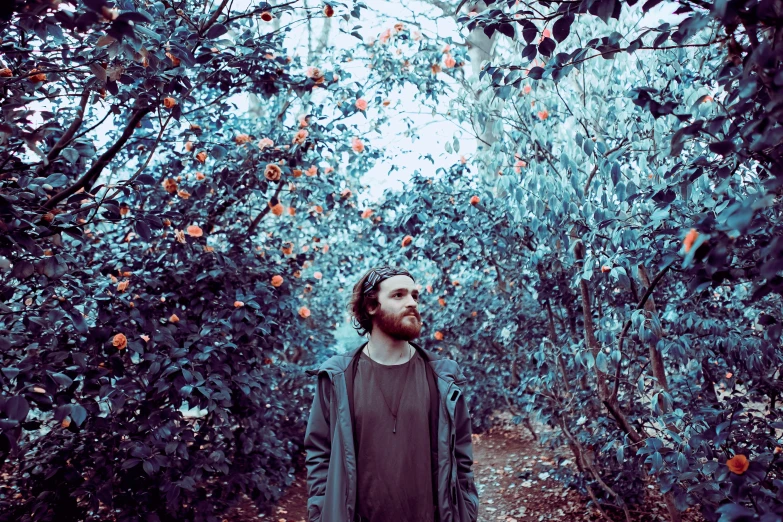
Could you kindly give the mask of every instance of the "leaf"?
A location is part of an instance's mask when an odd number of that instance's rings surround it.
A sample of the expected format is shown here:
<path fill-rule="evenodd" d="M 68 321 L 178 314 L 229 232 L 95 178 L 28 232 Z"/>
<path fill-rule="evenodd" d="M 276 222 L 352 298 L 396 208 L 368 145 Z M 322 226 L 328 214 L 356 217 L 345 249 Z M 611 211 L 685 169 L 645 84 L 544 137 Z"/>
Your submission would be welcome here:
<path fill-rule="evenodd" d="M 522 21 L 523 29 L 522 33 L 523 38 L 528 44 L 533 42 L 537 37 L 539 33 L 538 29 L 535 24 L 527 20 Z"/>
<path fill-rule="evenodd" d="M 130 458 L 122 462 L 121 468 L 124 469 L 129 469 L 137 465 L 141 462 L 141 460 L 137 458 Z"/>
<path fill-rule="evenodd" d="M 515 35 L 515 29 L 511 24 L 507 23 L 502 23 L 497 26 L 497 31 L 511 39 L 514 39 Z"/>
<path fill-rule="evenodd" d="M 110 45 L 117 41 L 116 39 L 110 36 L 106 35 L 103 35 L 97 39 L 96 45 L 97 47 L 101 47 Z"/>
<path fill-rule="evenodd" d="M 608 359 L 603 351 L 599 351 L 595 359 L 596 366 L 600 371 L 604 373 L 608 373 Z"/>
<path fill-rule="evenodd" d="M 150 241 L 152 236 L 151 231 L 149 225 L 145 222 L 141 220 L 137 220 L 135 223 L 135 231 L 140 237 L 146 241 Z"/>
<path fill-rule="evenodd" d="M 538 51 L 538 46 L 534 43 L 529 44 L 523 49 L 521 57 L 526 60 L 532 61 L 537 55 Z"/>
<path fill-rule="evenodd" d="M 227 150 L 224 146 L 215 144 L 217 145 L 214 145 L 211 151 L 211 156 L 216 159 L 221 159 L 226 156 Z"/>
<path fill-rule="evenodd" d="M 551 56 L 556 46 L 556 45 L 553 39 L 545 37 L 542 41 L 538 46 L 538 50 L 542 55 L 547 56 Z"/>
<path fill-rule="evenodd" d="M 55 279 L 60 277 L 67 272 L 67 265 L 58 261 L 57 256 L 48 256 L 44 261 L 41 268 L 43 274 L 51 279 Z"/>
<path fill-rule="evenodd" d="M 86 409 L 82 406 L 78 404 L 73 404 L 71 411 L 71 419 L 75 422 L 77 426 L 81 426 L 81 424 L 85 421 L 87 417 L 87 413 Z"/>
<path fill-rule="evenodd" d="M 25 279 L 31 276 L 34 272 L 34 267 L 32 263 L 28 261 L 24 260 L 20 260 L 15 262 L 11 273 L 12 277 L 19 279 Z"/>
<path fill-rule="evenodd" d="M 74 327 L 78 333 L 83 334 L 88 334 L 88 327 L 86 321 L 82 315 L 77 309 L 73 308 L 74 309 L 69 310 L 69 314 L 73 323 Z"/>
<path fill-rule="evenodd" d="M 593 6 L 597 4 L 597 8 L 594 14 L 607 23 L 609 19 L 612 15 L 614 11 L 615 7 L 615 2 L 618 0 L 600 0 L 600 2 L 596 2 Z"/>
<path fill-rule="evenodd" d="M 154 473 L 154 469 L 153 465 L 150 461 L 146 460 L 143 463 L 143 468 L 146 473 L 150 476 Z"/>
<path fill-rule="evenodd" d="M 103 83 L 105 83 L 107 78 L 107 73 L 105 69 L 101 65 L 97 63 L 91 63 L 89 67 L 95 76 Z"/>
<path fill-rule="evenodd" d="M 5 413 L 8 418 L 22 423 L 26 418 L 30 408 L 26 399 L 21 396 L 13 396 L 6 401 L 5 406 Z"/>
<path fill-rule="evenodd" d="M 21 424 L 17 421 L 12 419 L 0 419 L 0 432 L 7 430 L 9 431 L 14 429 Z"/>
<path fill-rule="evenodd" d="M 745 232 L 752 220 L 755 213 L 752 207 L 743 207 L 733 212 L 726 220 L 726 225 L 741 232 Z"/>
<path fill-rule="evenodd" d="M 735 151 L 736 149 L 734 142 L 730 140 L 726 140 L 724 141 L 714 142 L 708 145 L 711 152 L 725 156 Z"/>
<path fill-rule="evenodd" d="M 60 173 L 55 173 L 48 176 L 44 181 L 44 183 L 48 184 L 56 188 L 65 185 L 69 179 L 64 174 Z"/>
<path fill-rule="evenodd" d="M 66 375 L 60 372 L 51 374 L 51 377 L 60 385 L 66 387 L 70 387 L 73 383 L 73 379 Z"/>
<path fill-rule="evenodd" d="M 688 460 L 687 460 L 686 456 L 682 453 L 678 453 L 677 460 L 677 467 L 680 472 L 685 472 L 688 470 L 689 466 Z"/>
<path fill-rule="evenodd" d="M 143 183 L 147 185 L 154 185 L 155 183 L 155 178 L 152 176 L 148 174 L 141 174 L 136 177 L 137 182 Z"/>
<path fill-rule="evenodd" d="M 569 13 L 569 14 L 563 16 L 556 21 L 553 26 L 552 31 L 552 35 L 554 39 L 558 42 L 562 42 L 569 36 L 570 32 L 570 28 L 574 21 L 574 15 Z"/>
<path fill-rule="evenodd" d="M 107 4 L 106 0 L 84 0 L 84 4 L 90 9 L 97 12 L 100 12 L 102 7 Z"/>
<path fill-rule="evenodd" d="M 227 28 L 224 24 L 217 23 L 208 29 L 206 36 L 209 39 L 214 39 L 219 37 L 228 32 Z"/>
<path fill-rule="evenodd" d="M 541 79 L 543 75 L 544 69 L 540 67 L 532 67 L 528 72 L 528 77 L 532 79 L 537 80 Z"/>
<path fill-rule="evenodd" d="M 662 33 L 657 37 L 656 38 L 653 43 L 653 47 L 657 48 L 666 41 L 669 37 L 670 33 L 667 31 Z"/>
<path fill-rule="evenodd" d="M 615 280 L 625 289 L 630 289 L 631 285 L 630 283 L 630 279 L 627 274 L 625 268 L 620 266 L 616 266 L 611 269 L 610 276 Z"/>
<path fill-rule="evenodd" d="M 132 27 L 129 22 L 117 19 L 115 19 L 111 24 L 108 30 L 107 29 L 107 34 L 115 38 L 119 41 L 122 41 L 123 37 L 134 38 L 134 32 Z"/>
<path fill-rule="evenodd" d="M 755 512 L 739 504 L 724 504 L 717 509 L 716 512 L 721 515 L 717 522 L 735 522 L 747 520 L 755 520 Z"/>
<path fill-rule="evenodd" d="M 663 459 L 660 453 L 656 451 L 651 456 L 652 467 L 649 474 L 654 474 L 661 470 L 663 463 Z"/>
<path fill-rule="evenodd" d="M 6 368 L 2 368 L 2 373 L 5 375 L 7 379 L 12 380 L 16 378 L 16 377 L 20 372 L 21 371 L 17 368 L 11 367 L 4 367 Z"/>
<path fill-rule="evenodd" d="M 62 150 L 60 154 L 61 156 L 71 163 L 76 163 L 79 158 L 79 152 L 73 148 L 69 147 Z"/>
<path fill-rule="evenodd" d="M 144 13 L 136 11 L 136 12 L 131 11 L 131 12 L 120 13 L 114 21 L 132 22 L 137 23 L 154 23 L 154 20 Z"/>

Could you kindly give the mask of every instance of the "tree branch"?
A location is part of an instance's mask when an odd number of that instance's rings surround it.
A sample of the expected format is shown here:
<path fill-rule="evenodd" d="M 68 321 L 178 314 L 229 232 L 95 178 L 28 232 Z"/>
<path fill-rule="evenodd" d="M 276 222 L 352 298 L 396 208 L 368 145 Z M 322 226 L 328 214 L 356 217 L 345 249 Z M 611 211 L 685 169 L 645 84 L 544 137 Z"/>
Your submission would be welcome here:
<path fill-rule="evenodd" d="M 595 360 L 600 351 L 600 347 L 595 336 L 595 329 L 593 321 L 592 314 L 589 289 L 586 280 L 579 275 L 579 282 L 582 301 L 583 317 L 585 336 L 585 343 Z M 597 381 L 599 396 L 600 400 L 605 400 L 609 397 L 606 379 L 606 374 L 595 365 L 595 374 Z M 574 249 L 574 253 L 577 260 L 577 267 L 581 270 L 584 264 L 585 247 L 581 240 L 577 240 Z"/>
<path fill-rule="evenodd" d="M 40 177 L 48 170 L 52 162 L 69 143 L 80 127 L 84 119 L 85 110 L 91 93 L 90 89 L 86 88 L 82 94 L 76 116 L 66 131 L 49 152 L 46 157 L 46 161 L 39 165 L 36 175 Z"/>
<path fill-rule="evenodd" d="M 655 288 L 660 281 L 673 264 L 673 262 L 665 266 L 649 284 L 647 290 L 640 300 L 635 309 L 642 309 Z M 632 322 L 629 318 L 625 324 L 618 339 L 618 349 L 622 355 L 622 353 L 624 340 Z M 611 399 L 612 403 L 616 401 L 619 387 L 619 377 L 616 375 L 613 393 Z"/>
<path fill-rule="evenodd" d="M 668 391 L 668 386 L 663 359 L 655 343 L 649 343 L 649 353 L 653 374 L 662 390 Z M 642 283 L 647 287 L 651 286 L 650 279 L 644 266 L 641 263 L 638 267 L 639 277 Z M 651 294 L 644 306 L 652 314 L 656 314 L 656 307 Z"/>
<path fill-rule="evenodd" d="M 228 0 L 222 0 L 220 6 L 216 9 L 212 15 L 208 20 L 199 30 L 199 35 L 201 35 L 206 31 L 213 25 L 214 25 L 219 17 L 222 13 L 222 11 L 226 6 L 228 4 Z"/>
<path fill-rule="evenodd" d="M 262 219 L 267 214 L 271 211 L 271 207 L 267 204 L 263 210 L 256 216 L 249 226 L 246 232 L 245 237 L 249 237 L 254 231 Z M 282 180 L 280 181 L 273 197 L 277 197 L 281 191 L 283 186 Z"/>
<path fill-rule="evenodd" d="M 147 106 L 136 110 L 133 114 L 119 139 L 106 151 L 99 157 L 88 171 L 72 186 L 57 193 L 42 206 L 46 209 L 51 209 L 64 199 L 76 193 L 81 189 L 94 182 L 104 169 L 116 155 L 135 131 L 136 125 L 140 122 L 142 118 L 152 110 L 152 106 Z"/>
<path fill-rule="evenodd" d="M 597 162 L 593 169 L 589 175 L 584 187 L 585 196 L 587 194 L 591 183 L 598 169 L 598 164 Z M 627 138 L 623 138 L 619 144 L 615 147 L 607 151 L 603 156 L 607 156 L 617 151 L 625 145 Z M 584 139 L 588 139 L 587 137 Z"/>

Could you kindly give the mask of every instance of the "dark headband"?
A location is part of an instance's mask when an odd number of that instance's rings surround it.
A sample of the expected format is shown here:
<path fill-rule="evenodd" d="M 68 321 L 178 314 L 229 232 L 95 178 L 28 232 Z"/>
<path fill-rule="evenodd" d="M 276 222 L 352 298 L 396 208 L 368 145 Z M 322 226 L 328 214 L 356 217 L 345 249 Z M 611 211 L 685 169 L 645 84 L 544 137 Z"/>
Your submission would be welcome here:
<path fill-rule="evenodd" d="M 405 275 L 416 281 L 407 270 L 388 266 L 373 269 L 365 281 L 362 290 L 364 294 L 370 293 L 375 286 L 384 280 L 397 275 Z"/>

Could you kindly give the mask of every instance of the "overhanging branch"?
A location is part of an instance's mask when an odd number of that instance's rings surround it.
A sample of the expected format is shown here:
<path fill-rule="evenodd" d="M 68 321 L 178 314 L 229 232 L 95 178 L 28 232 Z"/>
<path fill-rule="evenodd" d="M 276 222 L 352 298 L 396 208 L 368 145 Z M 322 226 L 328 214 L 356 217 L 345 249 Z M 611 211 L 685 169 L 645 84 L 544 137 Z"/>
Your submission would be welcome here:
<path fill-rule="evenodd" d="M 46 209 L 50 209 L 54 207 L 61 201 L 76 193 L 81 189 L 94 182 L 105 168 L 122 148 L 135 131 L 136 125 L 140 122 L 142 118 L 152 110 L 152 106 L 147 106 L 136 110 L 133 114 L 119 139 L 95 161 L 91 168 L 73 185 L 57 193 L 42 206 Z"/>

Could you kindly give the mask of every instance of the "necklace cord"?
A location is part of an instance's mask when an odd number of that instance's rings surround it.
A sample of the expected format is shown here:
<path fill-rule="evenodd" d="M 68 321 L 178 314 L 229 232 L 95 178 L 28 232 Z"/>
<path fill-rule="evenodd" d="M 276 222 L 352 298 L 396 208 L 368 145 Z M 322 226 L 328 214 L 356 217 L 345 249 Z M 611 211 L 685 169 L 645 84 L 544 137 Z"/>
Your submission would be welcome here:
<path fill-rule="evenodd" d="M 408 381 L 410 366 L 410 361 L 412 358 L 412 347 L 408 342 L 410 356 L 409 359 L 405 373 L 405 378 L 403 386 L 399 394 L 397 402 L 396 411 L 392 411 L 392 409 L 389 405 L 384 393 L 374 376 L 374 365 L 370 364 L 371 372 L 371 378 L 375 383 L 381 394 L 385 404 L 394 419 L 393 433 L 396 434 L 397 418 L 402 397 Z M 370 357 L 369 340 L 367 346 L 368 352 L 368 356 L 372 362 L 376 362 Z"/>

